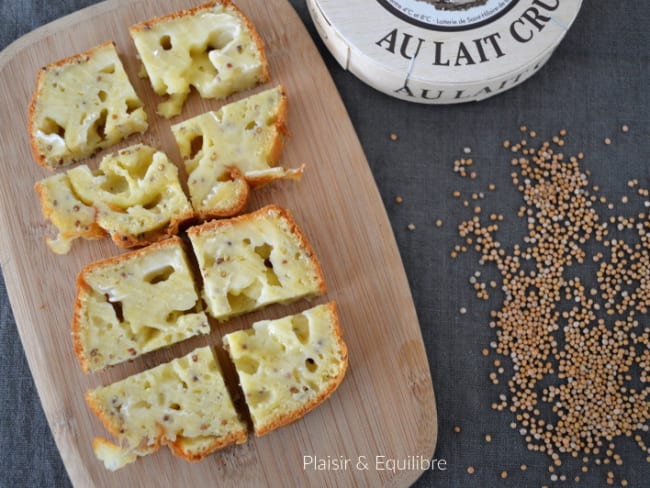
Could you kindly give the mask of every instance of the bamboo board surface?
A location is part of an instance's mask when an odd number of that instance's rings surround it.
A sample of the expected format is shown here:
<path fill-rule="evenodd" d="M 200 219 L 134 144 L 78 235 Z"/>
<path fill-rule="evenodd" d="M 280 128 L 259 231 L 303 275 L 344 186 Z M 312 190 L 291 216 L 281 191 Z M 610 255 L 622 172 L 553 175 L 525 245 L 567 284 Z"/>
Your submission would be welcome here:
<path fill-rule="evenodd" d="M 159 100 L 146 81 L 138 78 L 139 62 L 127 28 L 136 22 L 199 4 L 188 0 L 135 1 L 109 0 L 49 24 L 16 41 L 0 54 L 0 92 L 3 98 L 0 122 L 0 262 L 23 346 L 47 417 L 70 478 L 76 486 L 408 486 L 422 473 L 418 469 L 383 470 L 374 465 L 377 456 L 400 461 L 431 458 L 437 438 L 437 417 L 430 372 L 407 279 L 383 204 L 361 147 L 339 95 L 316 48 L 301 21 L 286 0 L 238 0 L 238 6 L 251 18 L 265 42 L 273 80 L 253 91 L 260 91 L 281 82 L 289 94 L 289 137 L 283 155 L 286 166 L 307 165 L 302 182 L 277 182 L 254 192 L 249 210 L 274 202 L 290 209 L 313 245 L 323 267 L 329 293 L 310 303 L 302 301 L 286 306 L 278 305 L 214 326 L 211 333 L 96 374 L 83 375 L 73 352 L 70 329 L 77 274 L 85 264 L 120 253 L 109 240 L 76 242 L 68 256 L 54 255 L 44 242 L 55 233 L 42 216 L 33 183 L 51 174 L 33 161 L 26 131 L 28 105 L 40 66 L 85 50 L 110 39 L 115 40 L 127 73 L 148 110 L 150 129 L 87 161 L 91 167 L 114 149 L 141 142 L 163 149 L 175 162 L 180 160 L 169 125 L 220 106 L 222 102 L 201 100 L 193 93 L 180 116 L 167 121 L 154 114 Z M 297 422 L 261 438 L 250 437 L 246 444 L 222 450 L 195 464 L 174 457 L 166 447 L 112 474 L 95 458 L 91 448 L 92 438 L 108 435 L 83 401 L 83 392 L 153 366 L 206 344 L 219 345 L 222 334 L 245 327 L 262 318 L 277 318 L 329 300 L 336 300 L 349 353 L 349 370 L 341 386 L 329 400 Z M 304 467 L 304 455 L 324 460 L 351 460 L 344 469 Z M 368 470 L 356 465 L 359 458 L 368 462 Z"/>

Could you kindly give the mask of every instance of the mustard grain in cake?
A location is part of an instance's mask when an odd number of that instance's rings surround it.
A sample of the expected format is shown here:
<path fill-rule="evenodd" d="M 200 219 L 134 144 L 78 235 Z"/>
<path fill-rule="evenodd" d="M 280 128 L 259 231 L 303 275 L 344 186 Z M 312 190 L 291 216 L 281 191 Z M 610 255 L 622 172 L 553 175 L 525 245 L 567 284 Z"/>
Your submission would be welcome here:
<path fill-rule="evenodd" d="M 240 212 L 246 204 L 250 187 L 258 186 L 276 179 L 288 178 L 299 179 L 303 169 L 286 169 L 277 165 L 282 152 L 286 130 L 287 108 L 287 96 L 281 85 L 226 105 L 215 111 L 207 112 L 171 127 L 184 161 L 188 178 L 188 187 L 192 204 L 198 214 L 205 218 L 231 216 Z"/>
<path fill-rule="evenodd" d="M 343 340 L 335 304 L 331 302 L 325 305 L 317 306 L 299 314 L 274 320 L 266 320 L 255 323 L 252 328 L 231 333 L 223 337 L 223 343 L 234 362 L 257 435 L 262 435 L 298 419 L 324 401 L 341 383 L 347 367 L 347 348 Z"/>
<path fill-rule="evenodd" d="M 201 347 L 187 355 L 104 387 L 87 392 L 86 399 L 91 408 L 111 434 L 118 440 L 118 444 L 102 438 L 96 438 L 93 443 L 95 454 L 111 470 L 116 470 L 140 457 L 156 451 L 163 445 L 168 445 L 176 455 L 190 461 L 197 461 L 216 450 L 230 445 L 244 443 L 247 438 L 247 427 L 239 418 L 225 384 L 220 367 L 210 347 Z"/>
<path fill-rule="evenodd" d="M 93 239 L 99 239 L 105 237 L 106 233 L 97 223 L 97 210 L 92 204 L 88 204 L 80 199 L 73 189 L 72 184 L 66 173 L 60 173 L 39 181 L 35 185 L 35 189 L 39 197 L 42 212 L 45 218 L 50 220 L 57 229 L 58 233 L 55 239 L 46 237 L 47 244 L 56 254 L 65 254 L 69 252 L 73 241 L 78 238 Z"/>
<path fill-rule="evenodd" d="M 121 62 L 114 44 L 108 42 L 85 52 L 48 65 L 39 71 L 36 88 L 29 109 L 29 131 L 33 155 L 38 163 L 51 169 L 77 162 L 94 154 L 97 150 L 109 147 L 132 134 L 144 132 L 148 127 L 146 114 L 141 101 L 131 84 Z"/>
<path fill-rule="evenodd" d="M 179 114 L 191 88 L 195 88 L 203 98 L 223 98 L 233 93 L 251 88 L 270 79 L 262 40 L 249 19 L 229 0 L 220 0 L 149 20 L 131 27 L 130 32 L 148 77 L 155 92 L 159 95 L 165 95 L 170 98 L 158 105 L 158 113 L 167 118 Z"/>
<path fill-rule="evenodd" d="M 290 212 L 276 205 L 269 205 L 255 212 L 226 220 L 217 220 L 190 228 L 188 232 L 203 278 L 203 292 L 208 312 L 219 321 L 229 317 L 251 311 L 272 303 L 284 303 L 325 293 L 325 283 L 319 262 L 309 242 L 294 220 Z"/>
<path fill-rule="evenodd" d="M 193 336 L 209 333 L 209 324 L 201 306 L 195 283 L 181 239 L 175 237 L 136 251 L 120 255 L 87 265 L 80 273 L 77 280 L 77 292 L 72 329 L 75 352 L 84 371 L 93 371 L 134 358 L 144 353 L 165 347 Z"/>
<path fill-rule="evenodd" d="M 40 199 L 44 216 L 52 221 L 59 231 L 57 239 L 47 241 L 53 251 L 62 254 L 69 252 L 73 240 L 79 237 L 90 239 L 104 237 L 107 233 L 119 247 L 126 248 L 140 246 L 159 241 L 177 233 L 180 224 L 194 216 L 194 212 L 180 184 L 177 168 L 164 153 L 146 145 L 138 144 L 104 157 L 97 170 L 92 170 L 85 164 L 39 181 L 35 186 Z"/>

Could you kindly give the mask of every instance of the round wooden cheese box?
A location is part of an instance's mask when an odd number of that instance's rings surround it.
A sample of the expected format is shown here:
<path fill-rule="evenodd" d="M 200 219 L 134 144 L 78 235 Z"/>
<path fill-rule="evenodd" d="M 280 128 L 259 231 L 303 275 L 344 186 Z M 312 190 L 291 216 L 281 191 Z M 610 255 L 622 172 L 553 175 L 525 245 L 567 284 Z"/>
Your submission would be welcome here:
<path fill-rule="evenodd" d="M 447 104 L 481 100 L 512 88 L 535 74 L 548 60 L 574 21 L 581 7 L 581 0 L 307 0 L 309 11 L 321 38 L 341 66 L 369 85 L 389 95 L 408 101 L 429 104 Z"/>

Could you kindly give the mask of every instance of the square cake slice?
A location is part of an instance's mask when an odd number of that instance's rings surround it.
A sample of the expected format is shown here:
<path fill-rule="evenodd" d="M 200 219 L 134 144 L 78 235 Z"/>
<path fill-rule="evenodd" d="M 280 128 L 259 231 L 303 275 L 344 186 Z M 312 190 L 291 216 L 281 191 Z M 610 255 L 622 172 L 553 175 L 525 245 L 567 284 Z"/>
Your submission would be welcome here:
<path fill-rule="evenodd" d="M 203 278 L 204 297 L 210 314 L 217 320 L 224 320 L 232 316 L 252 311 L 273 303 L 287 303 L 301 298 L 314 296 L 324 293 L 326 288 L 320 264 L 308 240 L 298 227 L 289 211 L 275 205 L 269 205 L 257 211 L 227 220 L 217 220 L 190 228 L 188 232 Z"/>
<path fill-rule="evenodd" d="M 158 113 L 166 118 L 179 114 L 192 86 L 196 89 L 203 98 L 224 98 L 233 93 L 251 88 L 269 80 L 268 67 L 262 40 L 250 20 L 230 0 L 220 0 L 152 19 L 131 27 L 130 32 L 148 77 L 155 92 L 159 95 L 166 95 L 170 98 L 158 105 Z"/>
<path fill-rule="evenodd" d="M 100 149 L 110 147 L 132 134 L 144 132 L 148 127 L 147 116 L 142 103 L 130 82 L 113 43 L 108 42 L 87 51 L 48 65 L 39 71 L 36 87 L 29 109 L 29 131 L 33 155 L 38 163 L 50 169 L 72 164 L 90 156 Z"/>
<path fill-rule="evenodd" d="M 96 438 L 93 443 L 95 454 L 111 470 L 116 470 L 140 457 L 156 451 L 161 445 L 168 445 L 174 454 L 190 461 L 197 461 L 218 449 L 234 444 L 244 443 L 247 438 L 247 426 L 238 416 L 213 350 L 209 347 L 201 347 L 186 355 L 104 387 L 86 392 L 86 401 L 110 433 L 119 441 L 119 445 L 102 438 Z"/>
<path fill-rule="evenodd" d="M 76 167 L 63 174 L 58 174 L 37 182 L 35 188 L 40 197 L 43 214 L 59 229 L 59 238 L 47 241 L 53 251 L 62 254 L 67 253 L 73 240 L 78 237 L 92 239 L 110 235 L 117 246 L 124 248 L 142 246 L 162 240 L 177 233 L 180 224 L 194 216 L 194 212 L 180 184 L 177 168 L 164 153 L 146 145 L 137 144 L 104 157 L 96 171 L 85 165 Z"/>
<path fill-rule="evenodd" d="M 300 418 L 320 404 L 339 386 L 346 372 L 348 357 L 334 301 L 310 309 L 299 314 L 274 320 L 257 321 L 250 329 L 238 331 L 224 336 L 223 343 L 234 362 L 251 416 L 256 434 L 260 436 Z"/>
<path fill-rule="evenodd" d="M 84 371 L 93 371 L 131 359 L 143 354 L 175 343 L 196 335 L 209 333 L 208 319 L 201 309 L 201 303 L 182 241 L 178 236 L 172 238 L 141 249 L 87 265 L 80 273 L 77 280 L 77 290 L 72 329 L 75 352 Z"/>
<path fill-rule="evenodd" d="M 184 162 L 188 176 L 188 187 L 192 204 L 199 215 L 204 218 L 227 217 L 237 214 L 245 207 L 249 193 L 249 186 L 258 186 L 276 179 L 287 178 L 300 179 L 303 169 L 287 169 L 277 166 L 282 152 L 286 133 L 287 97 L 283 87 L 279 86 L 226 105 L 215 111 L 207 112 L 171 127 Z"/>

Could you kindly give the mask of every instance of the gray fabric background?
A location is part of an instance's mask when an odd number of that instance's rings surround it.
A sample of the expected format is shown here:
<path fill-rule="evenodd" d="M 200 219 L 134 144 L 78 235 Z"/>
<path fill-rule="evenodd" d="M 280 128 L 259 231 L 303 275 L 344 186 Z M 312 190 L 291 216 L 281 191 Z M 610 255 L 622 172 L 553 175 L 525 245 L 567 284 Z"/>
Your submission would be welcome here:
<path fill-rule="evenodd" d="M 489 384 L 490 363 L 495 357 L 485 358 L 480 353 L 494 338 L 494 331 L 488 327 L 489 313 L 499 302 L 481 303 L 474 298 L 467 279 L 478 266 L 471 254 L 453 262 L 448 254 L 458 241 L 454 228 L 469 213 L 450 196 L 453 189 L 471 193 L 495 183 L 501 191 L 481 203 L 485 210 L 514 216 L 521 201 L 510 182 L 509 157 L 500 146 L 502 139 L 518 137 L 518 127 L 525 123 L 544 137 L 565 126 L 569 133 L 567 152 L 583 150 L 587 155 L 585 167 L 592 171 L 592 180 L 615 197 L 625 192 L 627 179 L 638 178 L 647 188 L 650 183 L 650 167 L 647 163 L 650 146 L 650 72 L 648 19 L 650 7 L 645 0 L 586 0 L 577 21 L 549 63 L 535 77 L 519 87 L 484 102 L 444 107 L 420 106 L 395 100 L 367 87 L 338 66 L 317 37 L 303 0 L 291 0 L 319 47 L 347 107 L 374 174 L 396 235 L 418 312 L 437 397 L 439 434 L 436 458 L 447 460 L 447 471 L 427 472 L 416 485 L 437 487 L 540 486 L 549 482 L 546 456 L 529 452 L 519 434 L 510 429 L 510 414 L 496 413 L 489 407 L 503 389 Z M 0 487 L 60 487 L 70 485 L 42 411 L 21 346 L 4 285 L 0 282 Z M 91 0 L 0 0 L 0 49 L 34 28 L 95 2 Z M 634 486 L 648 486 L 650 466 L 634 443 L 628 439 L 616 443 L 626 463 L 611 470 Z M 477 181 L 463 180 L 452 172 L 452 163 L 466 145 L 471 147 L 479 175 Z M 514 217 L 502 230 L 503 244 L 518 242 L 525 228 Z M 604 486 L 607 469 L 591 470 L 579 486 Z M 630 124 L 630 133 L 624 136 L 619 130 L 622 123 Z M 511 473 L 505 482 L 498 475 L 504 469 Z M 605 135 L 615 140 L 611 146 L 603 145 Z M 483 434 L 492 433 L 493 441 L 487 445 Z M 474 466 L 477 472 L 470 477 L 465 468 Z M 434 225 L 436 218 L 445 221 L 440 229 Z M 398 194 L 405 199 L 399 206 L 394 200 Z M 524 473 L 518 469 L 524 462 L 530 468 Z M 389 133 L 398 133 L 398 141 L 390 140 Z M 456 424 L 463 429 L 459 434 L 452 430 Z M 414 232 L 407 229 L 409 222 L 416 225 Z M 208 480 L 206 486 L 216 486 L 216 481 Z M 457 311 L 466 306 L 466 315 Z"/>

